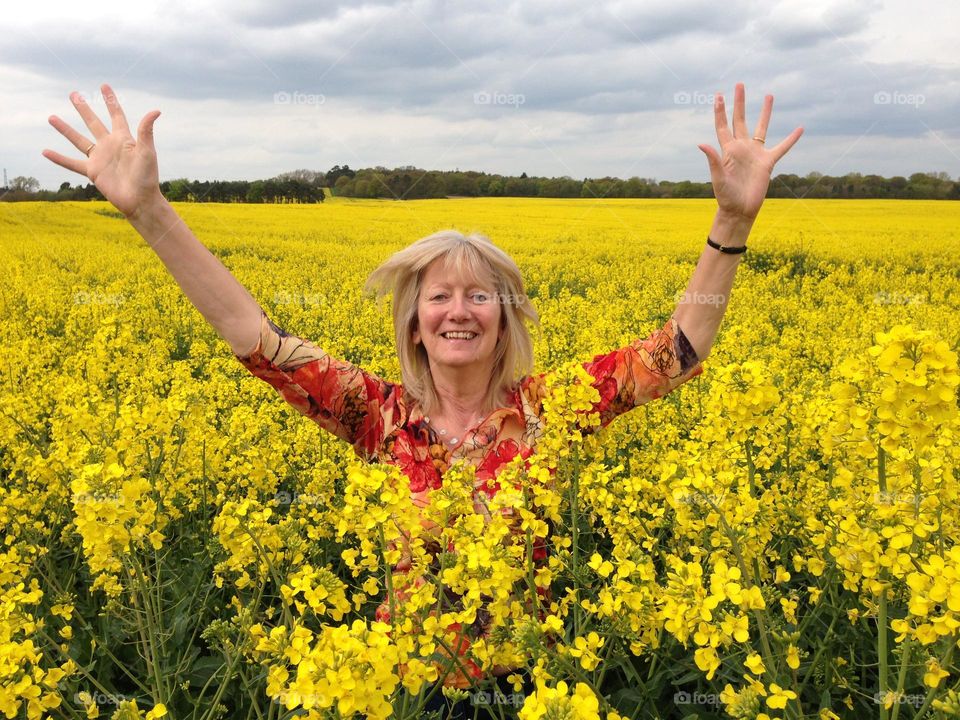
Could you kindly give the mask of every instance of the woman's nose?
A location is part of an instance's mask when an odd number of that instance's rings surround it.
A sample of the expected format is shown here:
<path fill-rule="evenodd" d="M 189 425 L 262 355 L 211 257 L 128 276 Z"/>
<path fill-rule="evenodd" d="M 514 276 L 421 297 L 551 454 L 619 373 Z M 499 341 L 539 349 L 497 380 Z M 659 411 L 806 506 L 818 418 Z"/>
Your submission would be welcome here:
<path fill-rule="evenodd" d="M 449 316 L 452 318 L 465 318 L 469 316 L 469 309 L 466 296 L 455 296 L 451 300 L 449 308 Z"/>

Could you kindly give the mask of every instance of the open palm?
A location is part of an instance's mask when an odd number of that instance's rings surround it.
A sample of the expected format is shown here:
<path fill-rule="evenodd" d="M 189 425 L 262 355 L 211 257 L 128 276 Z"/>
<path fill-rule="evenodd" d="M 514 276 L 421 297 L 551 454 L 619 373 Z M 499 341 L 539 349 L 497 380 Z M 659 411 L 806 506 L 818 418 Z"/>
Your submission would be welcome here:
<path fill-rule="evenodd" d="M 764 145 L 773 105 L 773 95 L 767 95 L 753 136 L 748 133 L 745 115 L 745 88 L 741 83 L 736 85 L 733 118 L 733 132 L 728 127 L 724 97 L 718 92 L 714 102 L 716 132 L 722 155 L 709 145 L 704 144 L 697 146 L 707 155 L 714 193 L 721 211 L 750 219 L 756 218 L 765 197 L 774 165 L 789 151 L 803 133 L 803 127 L 797 128 L 778 144 L 768 149 Z"/>
<path fill-rule="evenodd" d="M 111 131 L 106 128 L 79 93 L 72 93 L 70 99 L 92 135 L 93 140 L 78 132 L 57 116 L 50 116 L 49 122 L 80 151 L 89 156 L 84 160 L 71 158 L 49 149 L 43 150 L 43 155 L 56 164 L 87 177 L 111 204 L 129 218 L 135 217 L 148 203 L 160 199 L 158 164 L 153 139 L 153 124 L 161 112 L 155 110 L 147 113 L 140 122 L 136 140 L 131 134 L 125 116 L 110 85 L 105 84 L 100 87 L 111 118 Z"/>

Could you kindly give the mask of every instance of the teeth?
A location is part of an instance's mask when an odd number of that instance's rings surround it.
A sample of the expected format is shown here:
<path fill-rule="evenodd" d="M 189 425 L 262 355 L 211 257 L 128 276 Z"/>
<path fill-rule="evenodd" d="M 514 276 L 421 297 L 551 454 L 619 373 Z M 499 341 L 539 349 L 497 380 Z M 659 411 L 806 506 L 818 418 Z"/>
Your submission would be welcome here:
<path fill-rule="evenodd" d="M 450 339 L 472 339 L 477 334 L 470 332 L 449 332 L 441 334 L 444 337 Z"/>

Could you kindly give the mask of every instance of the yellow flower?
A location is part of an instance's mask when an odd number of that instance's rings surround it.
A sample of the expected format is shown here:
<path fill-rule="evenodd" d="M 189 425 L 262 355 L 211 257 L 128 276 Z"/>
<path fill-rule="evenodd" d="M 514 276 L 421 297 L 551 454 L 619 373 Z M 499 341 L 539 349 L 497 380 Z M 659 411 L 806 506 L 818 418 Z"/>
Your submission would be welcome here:
<path fill-rule="evenodd" d="M 596 632 L 590 631 L 586 637 L 577 637 L 574 641 L 574 647 L 569 649 L 570 656 L 579 658 L 581 666 L 588 671 L 595 669 L 600 661 L 600 659 L 596 652 L 599 648 L 603 647 L 605 643 L 605 639 L 600 637 Z"/>
<path fill-rule="evenodd" d="M 162 703 L 157 703 L 146 715 L 146 720 L 155 720 L 166 716 L 168 712 L 164 704 Z"/>
<path fill-rule="evenodd" d="M 593 553 L 588 564 L 598 575 L 604 578 L 608 577 L 615 567 L 608 561 L 603 559 L 599 553 Z"/>
<path fill-rule="evenodd" d="M 520 692 L 523 688 L 523 679 L 521 675 L 516 673 L 514 673 L 507 676 L 507 680 L 511 685 L 515 692 Z"/>
<path fill-rule="evenodd" d="M 796 693 L 791 690 L 784 689 L 775 683 L 769 685 L 770 694 L 766 699 L 766 704 L 773 709 L 784 709 L 788 701 L 797 698 Z"/>
<path fill-rule="evenodd" d="M 542 623 L 541 626 L 544 632 L 553 633 L 561 633 L 564 628 L 564 623 L 557 615 L 549 614 Z"/>
<path fill-rule="evenodd" d="M 720 660 L 716 651 L 713 647 L 697 648 L 694 654 L 695 661 L 699 669 L 707 673 L 706 680 L 712 680 L 716 671 L 720 666 Z"/>
<path fill-rule="evenodd" d="M 564 681 L 559 681 L 553 689 L 539 683 L 533 694 L 527 697 L 518 715 L 521 720 L 539 720 L 543 718 L 568 718 L 572 720 L 600 720 L 599 709 L 599 701 L 587 685 L 583 683 L 578 683 L 572 695 L 568 695 L 568 684 Z"/>
<path fill-rule="evenodd" d="M 949 672 L 943 669 L 936 658 L 929 658 L 926 663 L 926 671 L 923 677 L 925 685 L 931 688 L 935 688 L 939 687 L 941 680 L 949 676 Z"/>
<path fill-rule="evenodd" d="M 766 671 L 761 656 L 757 653 L 750 653 L 745 660 L 744 664 L 750 672 L 759 677 Z"/>

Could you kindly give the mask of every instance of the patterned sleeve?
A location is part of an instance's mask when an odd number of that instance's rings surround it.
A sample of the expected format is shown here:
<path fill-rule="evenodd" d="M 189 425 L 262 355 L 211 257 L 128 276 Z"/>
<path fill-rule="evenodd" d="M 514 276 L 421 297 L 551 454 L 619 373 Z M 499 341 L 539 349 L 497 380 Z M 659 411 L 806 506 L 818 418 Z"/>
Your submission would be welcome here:
<path fill-rule="evenodd" d="M 657 398 L 661 398 L 686 381 L 701 374 L 703 368 L 693 348 L 672 316 L 664 326 L 643 340 L 638 339 L 622 349 L 597 356 L 583 366 L 595 379 L 593 386 L 599 391 L 601 399 L 594 408 L 600 414 L 601 426 L 605 426 L 622 413 Z"/>
<path fill-rule="evenodd" d="M 326 430 L 353 445 L 357 453 L 367 458 L 376 453 L 383 438 L 383 420 L 381 410 L 396 386 L 345 361 L 335 359 L 308 341 L 289 334 L 273 323 L 261 308 L 261 329 L 257 345 L 248 356 L 234 355 L 249 372 L 271 385 L 281 397 L 299 412 L 313 420 Z"/>

